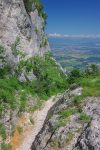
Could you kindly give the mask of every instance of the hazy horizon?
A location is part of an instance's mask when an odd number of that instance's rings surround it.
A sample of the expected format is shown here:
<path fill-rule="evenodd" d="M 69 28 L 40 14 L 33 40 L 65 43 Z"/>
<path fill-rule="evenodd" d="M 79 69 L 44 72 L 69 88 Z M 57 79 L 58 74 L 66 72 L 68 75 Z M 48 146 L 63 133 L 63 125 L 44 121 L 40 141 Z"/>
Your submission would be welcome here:
<path fill-rule="evenodd" d="M 48 36 L 49 37 L 63 38 L 100 38 L 100 34 L 95 35 L 91 34 L 91 35 L 77 34 L 63 34 L 53 33 L 49 33 Z"/>

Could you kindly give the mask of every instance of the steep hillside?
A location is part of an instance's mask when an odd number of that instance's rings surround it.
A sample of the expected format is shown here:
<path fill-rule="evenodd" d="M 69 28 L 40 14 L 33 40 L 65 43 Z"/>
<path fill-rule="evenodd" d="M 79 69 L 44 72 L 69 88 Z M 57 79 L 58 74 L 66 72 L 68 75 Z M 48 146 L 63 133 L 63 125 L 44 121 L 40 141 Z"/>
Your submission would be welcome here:
<path fill-rule="evenodd" d="M 11 50 L 12 45 L 19 39 L 19 45 L 18 47 L 20 51 L 24 52 L 30 56 L 33 56 L 34 54 L 38 54 L 42 55 L 49 50 L 50 50 L 49 44 L 46 36 L 44 32 L 45 27 L 45 23 L 44 16 L 40 14 L 36 5 L 30 1 L 16 0 L 0 0 L 0 44 L 1 44 L 5 47 L 7 51 L 6 51 L 11 60 L 12 58 L 13 60 L 11 53 L 12 53 Z M 27 6 L 30 5 L 30 10 L 24 8 Z M 35 2 L 34 0 L 32 1 Z M 32 6 L 32 10 L 31 8 Z"/>
<path fill-rule="evenodd" d="M 11 149 L 16 142 L 15 142 L 20 136 L 24 131 L 28 123 L 33 129 L 34 122 L 34 118 L 32 118 L 34 112 L 41 107 L 45 100 L 49 99 L 52 95 L 56 95 L 57 93 L 62 92 L 66 89 L 67 85 L 66 76 L 48 51 L 51 50 L 50 49 L 47 37 L 44 31 L 45 30 L 46 20 L 47 16 L 43 9 L 43 5 L 41 4 L 39 0 L 29 0 L 31 1 L 25 0 L 0 0 L 0 146 L 1 150 L 7 150 Z M 26 118 L 22 117 L 29 114 L 25 124 L 25 119 Z M 20 120 L 23 122 L 19 125 Z M 14 138 L 16 140 L 11 140 Z M 10 141 L 15 141 L 13 142 Z"/>
<path fill-rule="evenodd" d="M 30 150 L 30 148 L 33 150 L 68 150 L 76 149 L 85 150 L 100 150 L 100 118 L 100 113 L 99 109 L 100 105 L 100 73 L 97 66 L 94 64 L 85 70 L 85 72 L 80 72 L 79 70 L 75 69 L 67 75 L 64 72 L 61 66 L 53 59 L 50 49 L 47 37 L 45 33 L 45 28 L 47 16 L 41 3 L 40 0 L 0 0 L 0 150 L 17 150 L 17 148 L 22 150 Z M 62 97 L 58 98 L 58 94 Z"/>
<path fill-rule="evenodd" d="M 44 125 L 42 129 L 36 137 L 36 138 L 31 148 L 33 150 L 99 150 L 100 148 L 100 97 L 100 74 L 98 75 L 81 78 L 80 83 L 83 87 L 74 87 L 66 92 L 64 94 L 61 99 L 59 99 L 57 103 L 50 110 L 46 119 Z"/>

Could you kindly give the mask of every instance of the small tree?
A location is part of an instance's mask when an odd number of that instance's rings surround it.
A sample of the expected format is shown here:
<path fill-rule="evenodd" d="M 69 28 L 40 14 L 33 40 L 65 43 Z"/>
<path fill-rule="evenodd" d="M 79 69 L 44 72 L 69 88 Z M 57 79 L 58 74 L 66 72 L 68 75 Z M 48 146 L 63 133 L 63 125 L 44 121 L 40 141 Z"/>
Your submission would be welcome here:
<path fill-rule="evenodd" d="M 96 64 L 91 64 L 91 66 L 90 66 L 92 74 L 96 74 L 98 72 L 98 68 Z"/>
<path fill-rule="evenodd" d="M 7 57 L 5 52 L 5 48 L 4 47 L 0 45 L 0 78 L 2 78 L 6 75 L 7 75 L 9 71 L 10 73 L 10 66 L 7 61 Z"/>
<path fill-rule="evenodd" d="M 91 65 L 87 67 L 85 71 L 85 75 L 89 76 L 90 75 L 94 75 L 98 72 L 98 68 L 96 64 L 91 64 Z"/>
<path fill-rule="evenodd" d="M 71 71 L 68 77 L 68 83 L 71 84 L 75 83 L 76 80 L 81 77 L 81 74 L 79 69 L 75 69 Z"/>

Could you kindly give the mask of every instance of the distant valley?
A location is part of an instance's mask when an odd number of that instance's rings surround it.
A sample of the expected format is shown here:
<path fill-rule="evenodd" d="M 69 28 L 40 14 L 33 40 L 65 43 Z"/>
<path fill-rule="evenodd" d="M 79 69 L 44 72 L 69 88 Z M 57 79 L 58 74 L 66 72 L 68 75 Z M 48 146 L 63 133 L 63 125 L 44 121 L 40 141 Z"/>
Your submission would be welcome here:
<path fill-rule="evenodd" d="M 83 69 L 90 64 L 96 63 L 99 67 L 100 65 L 100 40 L 99 38 L 95 39 L 89 38 L 84 39 L 80 38 L 81 39 L 75 38 L 49 38 L 50 43 L 51 47 L 54 57 L 62 66 L 64 68 L 68 71 L 72 70 L 74 67 L 77 68 Z"/>

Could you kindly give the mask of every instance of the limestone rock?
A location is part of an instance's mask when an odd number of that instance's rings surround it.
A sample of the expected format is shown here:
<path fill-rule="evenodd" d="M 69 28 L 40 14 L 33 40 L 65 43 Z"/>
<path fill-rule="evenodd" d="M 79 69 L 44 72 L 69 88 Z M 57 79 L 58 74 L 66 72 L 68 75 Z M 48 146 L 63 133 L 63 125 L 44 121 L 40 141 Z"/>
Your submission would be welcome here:
<path fill-rule="evenodd" d="M 74 91 L 76 96 L 79 92 L 81 88 L 78 87 L 76 90 L 70 91 L 66 93 L 66 96 L 59 100 L 59 104 L 55 105 L 50 111 L 42 129 L 38 135 L 37 135 L 35 140 L 31 148 L 33 150 L 59 150 L 100 150 L 100 103 L 100 98 L 91 97 L 87 97 L 80 106 L 75 106 L 73 103 L 73 99 Z M 67 117 L 61 117 L 61 112 L 63 112 L 64 111 L 68 111 L 71 112 L 67 114 Z M 82 119 L 80 116 L 83 116 L 81 115 L 84 114 Z"/>
<path fill-rule="evenodd" d="M 0 0 L 0 44 L 1 44 L 6 48 L 6 52 L 9 57 L 10 60 L 14 61 L 13 54 L 12 56 L 11 48 L 12 44 L 14 44 L 16 40 L 16 38 L 18 38 L 20 39 L 19 43 L 20 51 L 22 51 L 27 54 L 27 57 L 31 57 L 35 55 L 36 54 L 42 55 L 49 50 L 50 50 L 49 44 L 47 41 L 47 45 L 41 45 L 43 39 L 47 39 L 47 37 L 43 30 L 44 26 L 44 21 L 42 17 L 40 16 L 39 15 L 37 9 L 36 9 L 28 14 L 26 11 L 23 0 Z"/>

